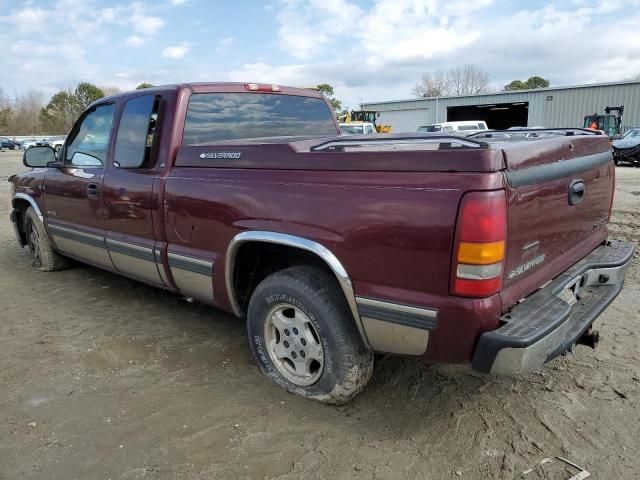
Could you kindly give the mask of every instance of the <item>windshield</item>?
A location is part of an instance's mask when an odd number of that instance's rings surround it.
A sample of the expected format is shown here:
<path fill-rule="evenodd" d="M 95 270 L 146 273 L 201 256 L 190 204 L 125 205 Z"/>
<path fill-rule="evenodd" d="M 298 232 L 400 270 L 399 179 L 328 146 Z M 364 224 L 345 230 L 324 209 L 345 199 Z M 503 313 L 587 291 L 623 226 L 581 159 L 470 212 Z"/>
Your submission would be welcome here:
<path fill-rule="evenodd" d="M 640 137 L 640 128 L 636 129 L 632 129 L 628 131 L 624 134 L 622 138 L 629 138 Z"/>
<path fill-rule="evenodd" d="M 363 134 L 364 130 L 362 125 L 341 125 L 340 128 L 342 134 L 346 135 Z"/>

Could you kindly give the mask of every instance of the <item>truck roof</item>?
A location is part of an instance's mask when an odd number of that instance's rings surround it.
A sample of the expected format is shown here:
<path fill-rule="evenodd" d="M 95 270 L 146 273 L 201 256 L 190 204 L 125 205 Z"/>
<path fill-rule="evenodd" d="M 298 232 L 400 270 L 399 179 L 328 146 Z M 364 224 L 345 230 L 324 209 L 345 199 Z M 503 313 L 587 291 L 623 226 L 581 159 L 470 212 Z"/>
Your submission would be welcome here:
<path fill-rule="evenodd" d="M 240 93 L 244 92 L 251 93 L 263 93 L 280 94 L 302 96 L 316 98 L 323 98 L 322 93 L 316 89 L 284 86 L 268 83 L 244 82 L 190 82 L 183 83 L 160 85 L 138 90 L 133 90 L 124 92 L 101 98 L 93 104 L 111 100 L 136 96 L 143 92 L 154 93 L 152 92 L 190 90 L 195 93 L 215 93 L 219 92 Z M 262 90 L 253 90 L 248 86 L 258 86 Z"/>

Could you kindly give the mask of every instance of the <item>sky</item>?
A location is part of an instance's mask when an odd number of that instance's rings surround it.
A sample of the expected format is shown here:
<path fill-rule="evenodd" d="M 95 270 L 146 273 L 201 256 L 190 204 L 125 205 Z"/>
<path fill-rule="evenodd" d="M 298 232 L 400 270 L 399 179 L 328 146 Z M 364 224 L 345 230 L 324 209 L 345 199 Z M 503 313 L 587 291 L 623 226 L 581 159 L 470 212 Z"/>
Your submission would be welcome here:
<path fill-rule="evenodd" d="M 106 87 L 131 89 L 143 81 L 156 84 L 197 81 L 236 81 L 269 83 L 298 86 L 330 83 L 344 105 L 354 109 L 362 102 L 412 98 L 411 90 L 423 73 L 474 63 L 489 72 L 492 88 L 499 89 L 509 81 L 539 75 L 549 79 L 554 86 L 622 80 L 640 75 L 640 0 L 607 1 L 393 0 L 350 1 L 346 0 L 170 0 L 109 2 L 101 0 L 0 0 L 0 85 L 9 96 L 33 88 L 49 96 L 63 88 L 73 87 L 82 80 Z"/>

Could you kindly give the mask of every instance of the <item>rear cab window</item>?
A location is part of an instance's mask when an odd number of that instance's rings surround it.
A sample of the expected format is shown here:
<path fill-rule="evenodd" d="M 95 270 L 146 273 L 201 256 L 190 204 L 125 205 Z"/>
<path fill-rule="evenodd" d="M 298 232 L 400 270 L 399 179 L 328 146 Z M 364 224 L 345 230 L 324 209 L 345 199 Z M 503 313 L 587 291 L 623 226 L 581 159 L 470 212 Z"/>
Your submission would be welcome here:
<path fill-rule="evenodd" d="M 188 146 L 200 145 L 229 140 L 264 138 L 288 136 L 334 136 L 338 134 L 331 111 L 322 98 L 310 97 L 282 94 L 258 93 L 193 93 L 189 100 L 183 136 L 183 145 Z"/>

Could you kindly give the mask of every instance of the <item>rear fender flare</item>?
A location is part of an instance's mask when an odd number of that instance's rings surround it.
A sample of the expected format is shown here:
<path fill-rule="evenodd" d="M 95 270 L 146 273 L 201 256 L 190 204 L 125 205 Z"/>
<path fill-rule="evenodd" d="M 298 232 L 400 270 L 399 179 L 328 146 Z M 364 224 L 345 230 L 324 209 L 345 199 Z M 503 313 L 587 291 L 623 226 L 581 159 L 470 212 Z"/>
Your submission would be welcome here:
<path fill-rule="evenodd" d="M 370 349 L 358 310 L 353 285 L 343 265 L 331 251 L 324 246 L 312 240 L 305 238 L 283 233 L 264 231 L 246 231 L 238 234 L 232 239 L 227 249 L 225 261 L 225 280 L 229 303 L 237 317 L 242 317 L 242 311 L 237 300 L 233 279 L 235 268 L 236 255 L 240 246 L 248 242 L 257 242 L 270 243 L 297 248 L 313 253 L 326 263 L 334 274 L 344 294 L 361 337 L 366 347 Z"/>

